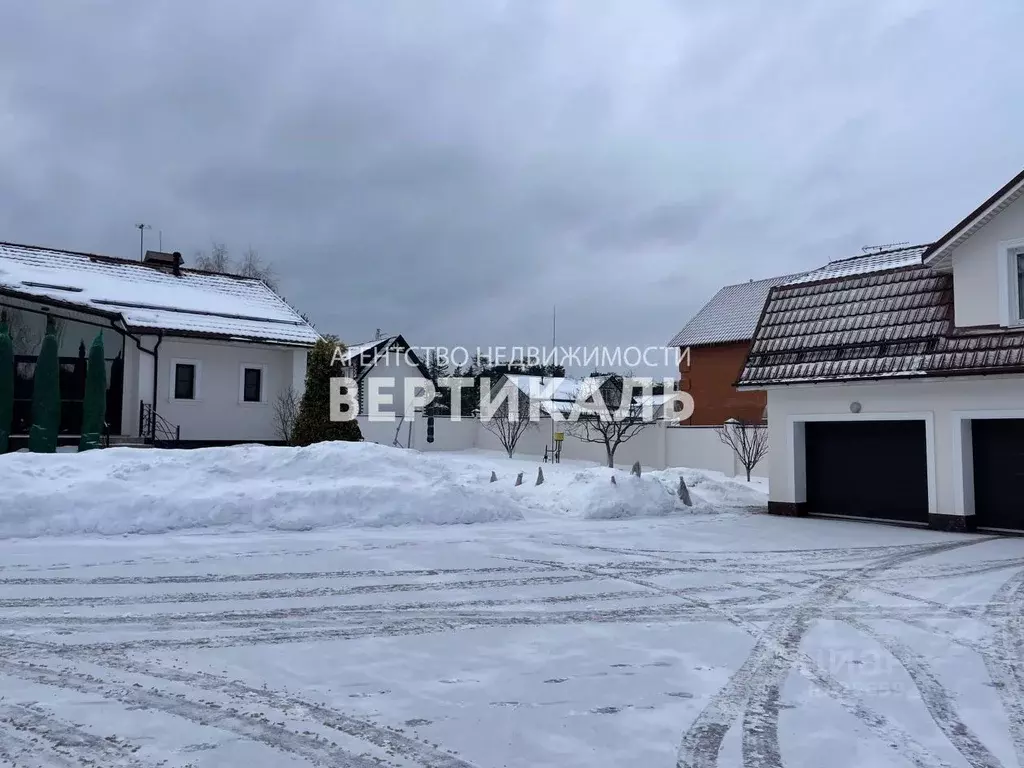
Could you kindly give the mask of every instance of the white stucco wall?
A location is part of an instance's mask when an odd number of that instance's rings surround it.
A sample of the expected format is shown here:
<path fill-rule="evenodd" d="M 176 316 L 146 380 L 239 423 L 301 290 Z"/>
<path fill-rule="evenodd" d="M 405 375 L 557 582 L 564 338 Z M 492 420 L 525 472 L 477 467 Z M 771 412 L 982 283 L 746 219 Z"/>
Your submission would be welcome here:
<path fill-rule="evenodd" d="M 156 409 L 159 415 L 181 428 L 181 440 L 194 440 L 280 440 L 273 423 L 276 397 L 292 385 L 300 367 L 304 370 L 306 350 L 235 343 L 165 338 L 158 348 L 157 386 L 158 390 Z M 198 362 L 197 398 L 193 401 L 176 400 L 172 398 L 172 365 L 176 360 Z M 263 403 L 243 403 L 240 394 L 241 370 L 243 364 L 264 366 Z M 139 380 L 142 399 L 149 400 L 153 382 L 145 377 L 147 355 L 142 354 Z M 296 353 L 304 358 L 301 367 L 295 360 Z"/>
<path fill-rule="evenodd" d="M 1000 277 L 1001 260 L 1005 258 L 1005 248 L 1000 247 L 1001 243 L 1024 238 L 1024 197 L 1021 197 L 1000 213 L 953 251 L 952 258 L 954 278 L 954 300 L 955 324 L 960 327 L 1000 324 L 1005 321 L 1004 309 L 1010 304 L 1009 289 Z"/>
<path fill-rule="evenodd" d="M 407 383 L 414 387 L 419 386 L 423 376 L 418 367 L 411 363 L 405 354 L 400 352 L 392 352 L 378 361 L 363 380 L 360 395 L 360 415 L 369 415 L 372 404 L 371 400 L 376 399 L 376 410 L 380 413 L 396 414 L 400 416 L 406 412 L 406 391 Z M 382 402 L 387 398 L 391 398 L 390 404 Z M 373 391 L 378 393 L 375 397 Z"/>
<path fill-rule="evenodd" d="M 806 502 L 803 471 L 802 419 L 823 419 L 864 420 L 887 418 L 921 419 L 925 421 L 928 441 L 929 505 L 931 514 L 960 515 L 973 513 L 973 492 L 970 487 L 971 466 L 969 420 L 972 415 L 978 418 L 991 418 L 998 414 L 1013 416 L 1024 414 L 1024 377 L 964 377 L 923 381 L 867 382 L 855 384 L 822 384 L 773 388 L 768 390 L 768 406 L 770 410 L 769 435 L 771 446 L 769 499 L 780 502 Z M 853 402 L 861 403 L 861 413 L 852 414 L 850 407 Z"/>
<path fill-rule="evenodd" d="M 745 472 L 731 450 L 718 439 L 714 429 L 699 427 L 671 427 L 652 425 L 623 445 L 616 451 L 616 466 L 628 467 L 637 460 L 646 468 L 686 467 L 719 471 L 731 477 Z M 363 415 L 358 419 L 364 440 L 391 445 L 398 429 L 398 440 L 401 445 L 423 451 L 456 451 L 476 449 L 504 451 L 498 439 L 477 420 L 454 421 L 443 417 L 435 418 L 434 443 L 426 443 L 426 417 L 419 415 L 411 422 L 407 420 L 399 426 L 399 421 L 372 421 Z M 551 422 L 544 419 L 522 435 L 516 449 L 516 457 L 542 460 L 545 446 L 551 442 Z M 605 460 L 604 444 L 586 443 L 566 434 L 562 449 L 563 459 L 588 461 L 603 464 Z M 769 461 L 765 459 L 757 466 L 752 474 L 759 477 L 767 477 Z"/>

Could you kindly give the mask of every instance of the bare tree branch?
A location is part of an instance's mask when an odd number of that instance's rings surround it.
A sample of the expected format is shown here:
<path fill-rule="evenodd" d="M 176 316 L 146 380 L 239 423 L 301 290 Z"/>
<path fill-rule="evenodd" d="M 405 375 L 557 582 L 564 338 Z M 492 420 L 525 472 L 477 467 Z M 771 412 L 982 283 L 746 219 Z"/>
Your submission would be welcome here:
<path fill-rule="evenodd" d="M 292 444 L 293 431 L 299 408 L 299 399 L 294 389 L 290 386 L 279 394 L 275 402 L 274 421 L 275 430 L 279 438 L 287 444 Z"/>
<path fill-rule="evenodd" d="M 37 355 L 45 331 L 41 328 L 34 328 L 28 313 L 14 308 L 8 308 L 4 311 L 15 354 L 22 355 Z"/>
<path fill-rule="evenodd" d="M 767 430 L 764 426 L 731 418 L 721 427 L 715 429 L 722 443 L 730 447 L 745 469 L 747 482 L 750 482 L 752 469 L 768 454 L 768 435 Z"/>
<path fill-rule="evenodd" d="M 530 405 L 528 396 L 515 386 L 512 393 L 495 411 L 491 418 L 485 419 L 481 415 L 481 425 L 489 432 L 495 436 L 511 458 L 520 439 L 527 430 L 536 424 L 530 420 Z"/>
<path fill-rule="evenodd" d="M 200 269 L 223 273 L 232 272 L 232 263 L 226 244 L 213 241 L 210 254 L 200 251 L 196 252 L 196 266 Z"/>
<path fill-rule="evenodd" d="M 254 278 L 262 280 L 269 287 L 276 292 L 277 286 L 276 276 L 272 267 L 262 259 L 257 251 L 250 247 L 243 254 L 242 260 L 237 270 L 237 274 L 246 277 Z"/>
<path fill-rule="evenodd" d="M 195 262 L 197 268 L 209 271 L 232 274 L 261 280 L 277 293 L 278 286 L 277 276 L 272 266 L 262 258 L 256 250 L 250 247 L 242 255 L 241 260 L 237 262 L 231 258 L 229 251 L 224 243 L 213 241 L 210 253 L 198 250 L 195 255 Z"/>
<path fill-rule="evenodd" d="M 650 426 L 652 422 L 644 420 L 639 408 L 634 405 L 633 386 L 629 378 L 611 374 L 599 385 L 596 378 L 589 379 L 587 384 L 575 393 L 576 409 L 579 413 L 579 419 L 569 421 L 567 431 L 574 437 L 584 442 L 604 444 L 608 467 L 614 467 L 614 460 L 617 449 Z"/>

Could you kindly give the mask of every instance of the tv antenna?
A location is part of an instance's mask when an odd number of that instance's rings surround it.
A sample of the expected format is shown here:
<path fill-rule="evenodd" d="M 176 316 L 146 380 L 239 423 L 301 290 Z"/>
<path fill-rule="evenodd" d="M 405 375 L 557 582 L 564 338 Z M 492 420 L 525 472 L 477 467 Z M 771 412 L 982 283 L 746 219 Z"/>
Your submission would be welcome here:
<path fill-rule="evenodd" d="M 139 223 L 134 226 L 140 231 L 140 261 L 144 261 L 144 231 L 152 228 L 151 225 L 143 223 Z"/>
<path fill-rule="evenodd" d="M 862 248 L 862 252 L 866 254 L 873 253 L 878 253 L 900 248 L 910 245 L 909 241 L 904 241 L 900 242 L 880 245 L 864 246 Z"/>

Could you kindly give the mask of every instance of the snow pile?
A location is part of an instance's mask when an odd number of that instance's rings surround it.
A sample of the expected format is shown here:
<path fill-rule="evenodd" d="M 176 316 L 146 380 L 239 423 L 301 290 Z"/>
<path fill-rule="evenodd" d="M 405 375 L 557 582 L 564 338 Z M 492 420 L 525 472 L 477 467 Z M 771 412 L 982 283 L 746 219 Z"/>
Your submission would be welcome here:
<path fill-rule="evenodd" d="M 635 476 L 606 469 L 602 470 L 587 470 L 577 473 L 572 484 L 566 489 L 576 502 L 580 516 L 586 519 L 620 519 L 624 518 L 664 516 L 686 507 L 656 478 L 649 475 Z M 616 483 L 610 482 L 613 475 Z"/>
<path fill-rule="evenodd" d="M 767 494 L 767 479 L 758 478 L 749 483 L 742 479 L 728 477 L 722 473 L 714 471 L 675 468 L 652 472 L 650 476 L 658 479 L 668 491 L 677 492 L 681 476 L 684 480 L 690 493 L 693 506 L 689 509 L 695 513 L 712 513 L 731 508 L 744 507 L 761 507 L 765 505 Z"/>
<path fill-rule="evenodd" d="M 123 448 L 42 456 L 18 453 L 0 457 L 0 538 L 42 535 L 152 533 L 191 528 L 225 527 L 300 530 L 337 526 L 383 526 L 421 523 L 450 524 L 522 519 L 522 507 L 504 488 L 482 483 L 457 471 L 443 458 L 371 444 L 328 443 L 298 449 L 255 445 L 193 450 L 146 450 Z"/>

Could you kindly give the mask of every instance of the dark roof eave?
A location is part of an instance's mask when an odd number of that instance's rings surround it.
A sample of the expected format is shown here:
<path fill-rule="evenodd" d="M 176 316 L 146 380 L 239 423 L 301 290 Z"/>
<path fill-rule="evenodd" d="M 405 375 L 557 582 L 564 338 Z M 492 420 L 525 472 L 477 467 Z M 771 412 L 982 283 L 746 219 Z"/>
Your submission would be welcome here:
<path fill-rule="evenodd" d="M 746 337 L 735 338 L 713 341 L 688 344 L 681 344 L 670 345 L 674 347 L 694 349 L 717 347 L 737 344 L 742 343 L 750 344 L 753 340 L 753 336 L 744 336 Z"/>
<path fill-rule="evenodd" d="M 1024 374 L 1024 365 L 993 368 L 965 369 L 943 369 L 909 372 L 897 375 L 858 376 L 850 377 L 795 379 L 783 381 L 745 382 L 735 382 L 734 387 L 739 390 L 761 390 L 773 387 L 822 384 L 917 380 L 971 376 L 1012 375 Z"/>
<path fill-rule="evenodd" d="M 125 326 L 128 331 L 135 334 L 160 335 L 166 338 L 190 338 L 225 341 L 297 348 L 312 348 L 316 342 L 309 342 L 253 337 L 236 334 L 224 334 L 208 332 L 170 329 L 157 327 L 137 326 Z"/>
<path fill-rule="evenodd" d="M 112 320 L 123 320 L 121 313 L 101 310 L 86 304 L 64 301 L 50 297 L 12 289 L 4 286 L 0 286 L 0 296 L 6 296 L 25 301 L 36 302 L 43 305 L 58 307 L 83 314 L 97 316 Z"/>

